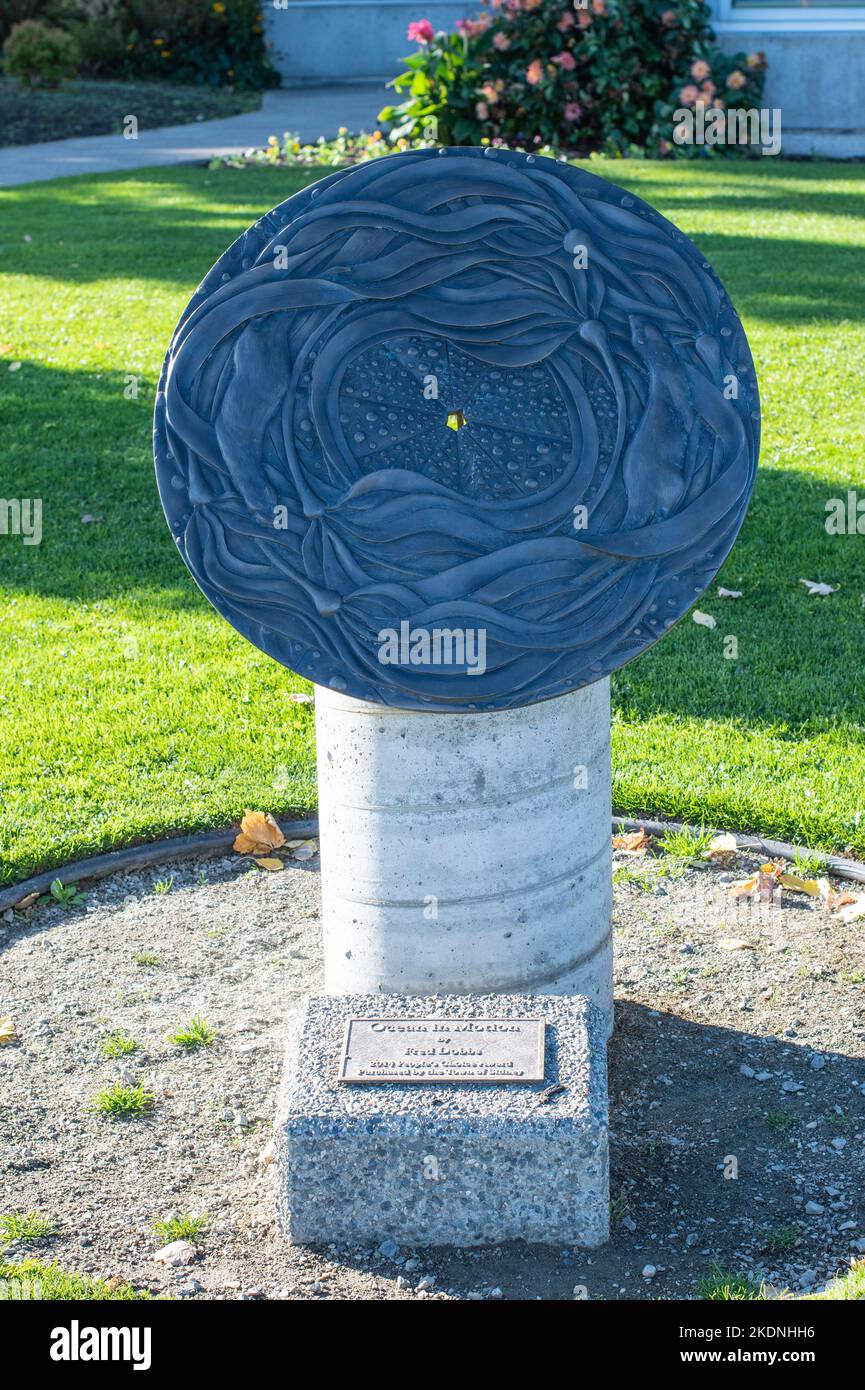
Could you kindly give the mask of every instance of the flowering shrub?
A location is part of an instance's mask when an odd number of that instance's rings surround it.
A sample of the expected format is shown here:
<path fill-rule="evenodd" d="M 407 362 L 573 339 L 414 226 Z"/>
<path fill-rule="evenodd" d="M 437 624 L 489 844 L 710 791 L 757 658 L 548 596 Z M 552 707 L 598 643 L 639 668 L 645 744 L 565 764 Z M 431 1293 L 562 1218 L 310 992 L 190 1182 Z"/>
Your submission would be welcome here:
<path fill-rule="evenodd" d="M 11 17 L 26 11 L 59 24 L 79 49 L 84 74 L 134 79 L 159 79 L 219 86 L 231 85 L 256 89 L 278 84 L 278 76 L 268 60 L 264 31 L 263 0 L 0 0 L 0 35 Z"/>
<path fill-rule="evenodd" d="M 689 157 L 735 152 L 735 147 L 726 144 L 710 145 L 671 141 L 670 131 L 675 131 L 677 123 L 676 113 L 685 110 L 696 113 L 699 106 L 703 107 L 704 124 L 708 124 L 709 112 L 741 111 L 760 107 L 767 63 L 763 52 L 727 54 L 708 44 L 697 45 L 692 60 L 678 73 L 667 102 L 658 102 L 650 143 L 661 154 L 675 153 Z"/>
<path fill-rule="evenodd" d="M 390 85 L 408 96 L 401 105 L 386 107 L 379 117 L 390 124 L 398 138 L 428 134 L 437 120 L 439 143 L 505 143 L 526 149 L 548 145 L 583 154 L 599 149 L 621 154 L 636 146 L 655 152 L 695 152 L 673 144 L 674 111 L 688 105 L 681 92 L 703 102 L 714 83 L 711 100 L 754 105 L 762 89 L 763 67 L 737 54 L 733 59 L 715 50 L 704 0 L 569 0 L 495 0 L 475 18 L 458 21 L 456 34 L 435 33 L 428 20 L 415 21 L 408 30 L 419 49 L 405 60 L 406 68 Z M 706 75 L 697 81 L 691 72 L 695 63 L 706 63 Z"/>
<path fill-rule="evenodd" d="M 166 77 L 177 81 L 262 88 L 278 83 L 278 77 L 268 61 L 264 38 L 264 18 L 260 0 L 122 0 L 120 26 L 127 54 L 126 75 L 137 78 Z"/>

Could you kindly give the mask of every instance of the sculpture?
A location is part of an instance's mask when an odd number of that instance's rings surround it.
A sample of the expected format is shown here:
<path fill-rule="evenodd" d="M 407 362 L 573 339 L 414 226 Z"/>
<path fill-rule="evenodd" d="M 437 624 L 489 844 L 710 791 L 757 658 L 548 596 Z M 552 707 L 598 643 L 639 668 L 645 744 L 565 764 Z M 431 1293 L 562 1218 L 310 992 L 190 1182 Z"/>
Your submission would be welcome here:
<path fill-rule="evenodd" d="M 212 268 L 184 313 L 166 356 L 156 407 L 155 450 L 161 500 L 181 554 L 207 598 L 243 635 L 289 668 L 351 696 L 411 710 L 504 710 L 563 694 L 608 675 L 662 636 L 706 588 L 733 545 L 753 489 L 759 440 L 758 389 L 744 331 L 724 290 L 696 248 L 656 211 L 612 184 L 562 162 L 498 149 L 448 149 L 397 155 L 338 172 L 299 192 L 250 228 Z M 414 645 L 411 634 L 484 634 L 483 669 L 464 643 Z M 408 633 L 408 651 L 383 635 Z"/>

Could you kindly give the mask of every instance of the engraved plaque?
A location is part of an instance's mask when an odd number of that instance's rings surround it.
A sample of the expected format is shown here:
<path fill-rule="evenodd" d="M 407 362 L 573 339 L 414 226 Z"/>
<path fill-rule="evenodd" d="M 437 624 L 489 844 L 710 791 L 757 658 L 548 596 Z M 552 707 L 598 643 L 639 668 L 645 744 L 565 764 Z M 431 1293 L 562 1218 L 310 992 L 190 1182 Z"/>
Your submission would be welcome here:
<path fill-rule="evenodd" d="M 338 1081 L 357 1083 L 396 1082 L 421 1083 L 485 1082 L 494 1084 L 543 1081 L 545 1021 L 538 1019 L 500 1018 L 369 1017 L 348 1019 L 338 1073 Z"/>

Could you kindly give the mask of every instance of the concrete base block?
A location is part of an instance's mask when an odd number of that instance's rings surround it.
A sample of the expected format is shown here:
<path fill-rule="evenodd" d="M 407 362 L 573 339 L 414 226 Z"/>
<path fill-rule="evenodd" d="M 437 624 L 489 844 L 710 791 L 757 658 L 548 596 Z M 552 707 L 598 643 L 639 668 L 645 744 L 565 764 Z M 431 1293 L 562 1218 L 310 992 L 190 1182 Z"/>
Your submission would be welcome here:
<path fill-rule="evenodd" d="M 280 1223 L 288 1238 L 299 1243 L 377 1243 L 389 1238 L 404 1245 L 469 1247 L 519 1239 L 529 1242 L 598 1246 L 608 1239 L 608 1139 L 605 1022 L 599 1010 L 582 996 L 498 995 L 427 996 L 361 995 L 307 997 L 292 1015 L 276 1129 Z M 526 1083 L 433 1082 L 352 1084 L 336 1081 L 346 1024 L 351 1017 L 428 1018 L 542 1018 L 547 1023 L 543 1081 Z"/>

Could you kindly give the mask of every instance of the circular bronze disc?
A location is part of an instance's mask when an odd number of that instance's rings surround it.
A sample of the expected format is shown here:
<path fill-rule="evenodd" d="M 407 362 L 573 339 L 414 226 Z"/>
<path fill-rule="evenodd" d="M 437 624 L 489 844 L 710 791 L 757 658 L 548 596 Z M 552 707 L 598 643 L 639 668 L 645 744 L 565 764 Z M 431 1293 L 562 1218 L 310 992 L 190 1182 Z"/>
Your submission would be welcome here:
<path fill-rule="evenodd" d="M 395 155 L 336 173 L 299 192 L 252 226 L 217 262 L 187 306 L 166 356 L 155 412 L 155 455 L 161 501 L 181 554 L 206 597 L 244 636 L 289 668 L 357 698 L 428 710 L 507 709 L 563 694 L 621 667 L 665 633 L 707 587 L 734 543 L 753 489 L 759 441 L 759 403 L 753 363 L 739 318 L 711 268 L 685 236 L 645 203 L 606 181 L 562 162 L 500 150 L 448 149 Z"/>

